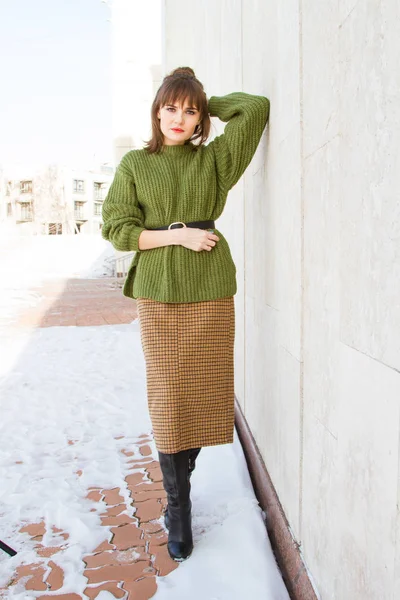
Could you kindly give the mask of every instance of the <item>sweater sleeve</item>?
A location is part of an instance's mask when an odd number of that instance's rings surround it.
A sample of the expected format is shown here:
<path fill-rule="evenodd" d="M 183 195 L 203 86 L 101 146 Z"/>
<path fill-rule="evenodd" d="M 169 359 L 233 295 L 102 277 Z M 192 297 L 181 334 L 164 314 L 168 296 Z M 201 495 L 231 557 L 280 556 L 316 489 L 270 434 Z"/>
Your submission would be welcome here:
<path fill-rule="evenodd" d="M 228 191 L 236 184 L 249 164 L 255 152 L 268 119 L 270 104 L 268 98 L 238 92 L 221 97 L 212 96 L 209 100 L 209 111 L 211 116 L 216 116 L 221 120 L 227 123 L 223 134 L 215 138 L 208 146 L 213 148 L 218 176 L 224 188 Z"/>
<path fill-rule="evenodd" d="M 113 180 L 103 204 L 102 213 L 103 221 L 102 234 L 103 238 L 109 240 L 115 248 L 120 251 L 138 251 L 138 240 L 141 233 L 144 229 L 144 217 L 137 198 L 134 181 L 127 163 L 125 156 L 118 167 Z"/>

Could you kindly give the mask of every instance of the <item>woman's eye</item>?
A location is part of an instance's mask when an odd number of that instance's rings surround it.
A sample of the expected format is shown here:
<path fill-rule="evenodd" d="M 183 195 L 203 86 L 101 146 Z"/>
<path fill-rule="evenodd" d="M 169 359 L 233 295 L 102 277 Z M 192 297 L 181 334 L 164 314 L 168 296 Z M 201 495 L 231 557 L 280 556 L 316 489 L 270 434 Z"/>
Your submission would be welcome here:
<path fill-rule="evenodd" d="M 186 112 L 190 115 L 194 115 L 195 113 L 196 112 L 190 110 Z"/>
<path fill-rule="evenodd" d="M 167 107 L 167 111 L 172 112 L 174 112 L 175 109 L 172 107 Z"/>

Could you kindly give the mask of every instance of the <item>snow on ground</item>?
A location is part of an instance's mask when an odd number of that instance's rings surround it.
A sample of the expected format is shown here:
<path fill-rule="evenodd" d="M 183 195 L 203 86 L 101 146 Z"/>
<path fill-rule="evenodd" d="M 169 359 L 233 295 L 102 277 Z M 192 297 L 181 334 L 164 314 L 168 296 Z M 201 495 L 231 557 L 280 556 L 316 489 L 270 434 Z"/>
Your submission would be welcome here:
<path fill-rule="evenodd" d="M 82 593 L 86 585 L 81 559 L 107 537 L 107 528 L 101 525 L 98 510 L 91 512 L 94 504 L 85 499 L 89 487 L 126 489 L 125 478 L 129 472 L 127 458 L 119 451 L 140 435 L 151 431 L 146 402 L 144 362 L 140 342 L 140 333 L 136 322 L 131 325 L 112 325 L 100 327 L 55 327 L 14 334 L 12 346 L 1 344 L 0 359 L 0 538 L 16 548 L 18 554 L 12 558 L 0 552 L 0 587 L 8 581 L 16 565 L 37 560 L 30 537 L 18 532 L 23 524 L 44 519 L 49 531 L 53 525 L 69 533 L 69 549 L 54 558 L 66 573 L 64 588 L 57 593 L 72 591 Z M 250 481 L 241 447 L 236 438 L 235 444 L 202 449 L 192 483 L 193 521 L 195 548 L 192 557 L 168 576 L 157 579 L 158 589 L 154 598 L 160 600 L 238 600 L 245 596 L 254 600 L 288 600 L 288 596 L 278 572 Z M 49 261 L 38 265 L 28 257 L 37 281 L 46 279 L 55 267 L 64 273 L 75 272 L 76 267 L 87 268 L 87 261 L 79 261 L 73 251 L 70 266 L 67 260 L 61 263 L 41 250 L 47 246 L 39 241 L 37 255 Z M 43 592 L 22 592 L 10 589 L 6 598 L 24 600 L 40 596 Z M 22 289 L 8 284 L 11 293 Z M 80 468 L 84 472 L 80 478 L 76 473 Z"/>
<path fill-rule="evenodd" d="M 145 387 L 139 335 L 134 326 L 106 326 L 102 327 L 59 327 L 38 329 L 28 338 L 22 335 L 19 340 L 19 355 L 11 371 L 1 374 L 0 387 L 1 409 L 0 440 L 0 503 L 1 509 L 0 524 L 1 538 L 17 550 L 19 555 L 12 559 L 0 553 L 0 587 L 9 578 L 16 564 L 35 561 L 29 537 L 17 533 L 24 522 L 40 522 L 44 516 L 48 532 L 53 524 L 69 534 L 70 551 L 59 563 L 71 577 L 75 573 L 74 592 L 85 588 L 81 559 L 107 537 L 108 530 L 101 525 L 99 514 L 89 511 L 94 505 L 85 499 L 89 486 L 126 489 L 124 479 L 128 472 L 127 458 L 120 452 L 130 439 L 151 429 L 145 406 Z M 116 436 L 126 436 L 126 440 L 115 440 Z M 76 473 L 80 468 L 84 472 L 80 478 Z M 10 598 L 20 597 L 11 592 Z"/>
<path fill-rule="evenodd" d="M 124 479 L 129 471 L 123 455 L 118 451 L 129 439 L 151 430 L 146 408 L 144 369 L 139 333 L 136 324 L 99 327 L 58 327 L 35 330 L 10 373 L 2 373 L 1 390 L 2 406 L 0 466 L 2 516 L 0 526 L 3 537 L 20 552 L 13 560 L 3 555 L 0 565 L 0 585 L 6 582 L 16 564 L 22 561 L 34 561 L 30 543 L 17 533 L 24 521 L 37 522 L 44 516 L 49 530 L 52 524 L 70 534 L 71 553 L 63 556 L 61 565 L 69 575 L 76 591 L 83 591 L 85 583 L 81 558 L 96 547 L 105 537 L 106 533 L 97 513 L 91 513 L 92 504 L 84 499 L 89 486 L 125 489 Z M 255 600 L 263 598 L 274 600 L 287 598 L 270 549 L 259 509 L 252 490 L 241 448 L 237 441 L 232 445 L 203 449 L 193 479 L 192 494 L 194 517 L 195 550 L 192 557 L 166 578 L 159 578 L 156 599 L 180 600 L 239 599 L 246 595 Z M 78 469 L 84 470 L 81 478 L 76 475 Z M 75 440 L 74 446 L 68 445 L 68 440 Z M 124 441 L 114 438 L 125 435 Z"/>

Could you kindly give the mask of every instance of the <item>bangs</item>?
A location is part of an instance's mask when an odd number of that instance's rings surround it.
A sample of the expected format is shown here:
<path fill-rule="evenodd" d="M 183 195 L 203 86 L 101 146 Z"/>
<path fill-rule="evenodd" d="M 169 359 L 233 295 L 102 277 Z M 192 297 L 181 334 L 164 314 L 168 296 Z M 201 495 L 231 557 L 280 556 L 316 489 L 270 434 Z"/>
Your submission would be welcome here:
<path fill-rule="evenodd" d="M 160 126 L 160 121 L 159 110 L 166 106 L 175 106 L 188 104 L 188 106 L 199 111 L 199 119 L 191 136 L 185 143 L 191 144 L 194 151 L 207 141 L 210 131 L 211 124 L 208 106 L 208 100 L 202 84 L 195 76 L 193 70 L 189 68 L 178 68 L 171 74 L 166 76 L 156 94 L 151 109 L 152 137 L 147 143 L 146 148 L 148 153 L 158 153 L 163 150 L 164 142 L 164 135 Z"/>
<path fill-rule="evenodd" d="M 204 92 L 195 80 L 183 79 L 182 80 L 169 82 L 162 91 L 159 98 L 159 106 L 162 107 L 168 105 L 184 104 L 186 100 L 191 108 L 196 108 L 202 115 L 204 112 L 204 107 L 206 103 L 206 100 Z"/>

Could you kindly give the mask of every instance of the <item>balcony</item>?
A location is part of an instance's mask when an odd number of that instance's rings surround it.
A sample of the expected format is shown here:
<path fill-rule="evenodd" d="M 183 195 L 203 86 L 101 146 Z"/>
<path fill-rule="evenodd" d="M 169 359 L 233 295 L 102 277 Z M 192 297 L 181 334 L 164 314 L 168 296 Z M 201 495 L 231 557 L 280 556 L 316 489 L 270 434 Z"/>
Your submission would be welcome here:
<path fill-rule="evenodd" d="M 97 217 L 101 218 L 102 214 L 102 203 L 98 202 L 95 202 L 94 205 L 93 215 L 96 217 Z"/>
<path fill-rule="evenodd" d="M 17 208 L 16 215 L 16 222 L 19 223 L 27 222 L 31 222 L 34 220 L 33 209 L 31 203 L 23 203 Z"/>
<path fill-rule="evenodd" d="M 107 183 L 103 182 L 94 182 L 94 200 L 97 202 L 103 202 L 107 194 L 108 189 L 109 185 Z"/>
<path fill-rule="evenodd" d="M 75 209 L 74 211 L 74 215 L 75 221 L 81 221 L 79 222 L 87 221 L 88 219 L 85 215 L 85 211 L 81 209 Z"/>
<path fill-rule="evenodd" d="M 95 190 L 94 196 L 94 200 L 97 202 L 103 202 L 106 196 L 107 192 L 107 190 L 103 189 L 105 190 Z"/>
<path fill-rule="evenodd" d="M 86 215 L 87 212 L 85 208 L 85 205 L 84 201 L 79 200 L 81 201 L 75 201 L 74 204 L 74 217 L 76 222 L 80 222 L 87 221 L 88 219 Z"/>

